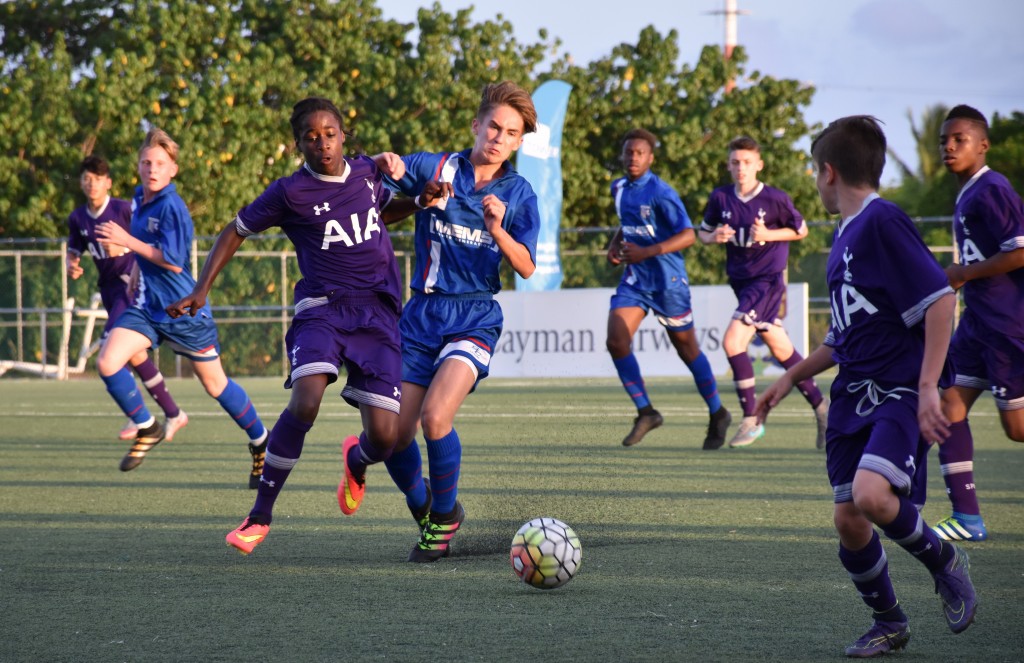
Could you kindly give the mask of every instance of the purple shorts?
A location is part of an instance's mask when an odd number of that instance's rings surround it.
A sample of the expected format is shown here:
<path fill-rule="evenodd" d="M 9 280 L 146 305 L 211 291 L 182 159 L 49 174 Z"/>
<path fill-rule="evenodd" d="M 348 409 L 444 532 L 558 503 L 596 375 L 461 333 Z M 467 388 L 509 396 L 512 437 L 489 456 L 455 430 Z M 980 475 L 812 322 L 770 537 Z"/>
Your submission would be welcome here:
<path fill-rule="evenodd" d="M 955 374 L 954 385 L 982 390 L 991 389 L 998 409 L 1004 411 L 1024 409 L 1024 374 L 1021 370 L 1024 365 L 1024 340 L 1000 335 L 990 330 L 967 308 L 954 333 L 949 350 L 949 361 Z"/>
<path fill-rule="evenodd" d="M 341 395 L 347 403 L 357 408 L 362 404 L 398 413 L 401 396 L 401 370 L 402 366 L 397 313 L 374 294 L 347 294 L 336 296 L 320 305 L 303 309 L 295 318 L 286 335 L 286 345 L 292 369 L 284 387 L 290 388 L 295 380 L 310 375 L 327 374 L 329 383 L 337 381 L 340 365 L 345 367 L 348 377 Z"/>
<path fill-rule="evenodd" d="M 928 444 L 921 439 L 917 417 L 918 395 L 915 389 L 903 386 L 882 386 L 870 380 L 850 380 L 840 374 L 832 385 L 826 445 L 827 469 L 835 503 L 852 502 L 852 483 L 858 469 L 866 469 L 886 477 L 895 493 L 906 496 L 919 507 L 925 503 L 926 492 Z"/>
<path fill-rule="evenodd" d="M 782 324 L 779 316 L 786 291 L 786 285 L 782 273 L 779 273 L 750 279 L 729 281 L 738 301 L 738 306 L 732 317 L 760 331 L 765 331 L 774 325 L 778 326 Z"/>
<path fill-rule="evenodd" d="M 127 309 L 131 302 L 127 289 L 127 285 L 123 283 L 114 283 L 116 284 L 106 286 L 100 289 L 101 300 L 104 308 L 107 312 L 108 316 L 103 332 L 103 339 L 107 336 L 122 313 Z"/>

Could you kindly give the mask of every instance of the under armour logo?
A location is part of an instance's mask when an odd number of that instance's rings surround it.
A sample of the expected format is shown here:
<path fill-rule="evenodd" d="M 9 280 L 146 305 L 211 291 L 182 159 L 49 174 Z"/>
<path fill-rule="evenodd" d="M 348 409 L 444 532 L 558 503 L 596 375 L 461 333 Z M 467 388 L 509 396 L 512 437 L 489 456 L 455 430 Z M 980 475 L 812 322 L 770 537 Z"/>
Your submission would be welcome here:
<path fill-rule="evenodd" d="M 261 475 L 260 480 L 261 483 L 265 483 L 268 487 L 273 488 L 275 487 L 275 482 L 271 480 L 267 480 L 264 476 Z"/>
<path fill-rule="evenodd" d="M 990 387 L 994 396 L 998 398 L 1006 398 L 1007 387 L 998 387 L 994 385 Z"/>
<path fill-rule="evenodd" d="M 318 217 L 322 212 L 327 212 L 331 210 L 328 202 L 324 202 L 322 207 L 318 205 L 314 206 L 315 213 Z"/>
<path fill-rule="evenodd" d="M 909 469 L 911 474 L 916 473 L 916 465 L 915 460 L 913 456 L 908 455 L 908 457 L 905 462 L 905 466 Z"/>
<path fill-rule="evenodd" d="M 724 219 L 731 219 L 732 215 L 731 211 L 723 210 L 720 216 Z"/>
<path fill-rule="evenodd" d="M 396 386 L 395 388 L 394 386 L 393 394 L 396 399 L 400 399 L 401 397 L 401 390 Z"/>

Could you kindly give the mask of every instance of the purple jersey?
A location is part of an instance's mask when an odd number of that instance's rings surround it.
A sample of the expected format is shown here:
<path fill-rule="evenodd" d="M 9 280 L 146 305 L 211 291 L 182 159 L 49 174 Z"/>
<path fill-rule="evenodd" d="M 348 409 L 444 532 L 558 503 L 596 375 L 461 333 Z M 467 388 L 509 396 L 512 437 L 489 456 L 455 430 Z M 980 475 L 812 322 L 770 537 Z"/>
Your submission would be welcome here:
<path fill-rule="evenodd" d="M 1000 253 L 1024 249 L 1024 203 L 1004 176 L 986 166 L 973 176 L 958 195 L 954 215 L 954 229 L 960 264 L 967 265 L 988 259 Z M 966 282 L 962 289 L 966 306 L 985 326 L 1002 335 L 1024 339 L 1024 267 L 1007 273 Z"/>
<path fill-rule="evenodd" d="M 132 212 L 130 201 L 108 197 L 107 201 L 95 217 L 89 212 L 87 204 L 73 210 L 68 219 L 68 252 L 79 255 L 87 253 L 93 258 L 99 274 L 98 285 L 101 289 L 113 286 L 125 287 L 126 281 L 120 277 L 130 274 L 135 261 L 135 254 L 129 253 L 119 256 L 109 256 L 95 234 L 96 226 L 111 220 L 130 232 Z"/>
<path fill-rule="evenodd" d="M 756 220 L 761 219 L 768 229 L 790 228 L 799 232 L 804 223 L 803 217 L 795 208 L 789 196 L 781 190 L 760 183 L 752 196 L 740 198 L 732 185 L 717 188 L 711 193 L 700 230 L 711 233 L 719 225 L 728 225 L 737 232 L 726 245 L 727 256 L 726 269 L 729 279 L 743 280 L 783 272 L 787 266 L 789 242 L 783 241 L 754 243 L 751 239 L 751 230 Z"/>
<path fill-rule="evenodd" d="M 874 195 L 867 197 L 861 211 L 837 225 L 827 264 L 827 279 L 831 302 L 832 320 L 824 342 L 833 349 L 833 357 L 847 381 L 872 380 L 880 384 L 911 387 L 916 391 L 924 350 L 924 316 L 929 306 L 942 296 L 952 292 L 944 272 L 924 243 L 909 217 L 897 206 Z"/>
<path fill-rule="evenodd" d="M 390 202 L 393 193 L 383 185 L 382 175 L 371 158 L 361 156 L 346 160 L 345 173 L 339 177 L 317 174 L 305 164 L 291 176 L 276 180 L 254 202 L 240 210 L 235 221 L 237 232 L 243 236 L 259 233 L 273 226 L 280 226 L 295 246 L 299 267 L 303 277 L 295 286 L 296 314 L 309 307 L 325 303 L 330 296 L 343 293 L 377 293 L 396 313 L 401 311 L 400 277 L 390 238 L 380 217 L 380 210 Z"/>

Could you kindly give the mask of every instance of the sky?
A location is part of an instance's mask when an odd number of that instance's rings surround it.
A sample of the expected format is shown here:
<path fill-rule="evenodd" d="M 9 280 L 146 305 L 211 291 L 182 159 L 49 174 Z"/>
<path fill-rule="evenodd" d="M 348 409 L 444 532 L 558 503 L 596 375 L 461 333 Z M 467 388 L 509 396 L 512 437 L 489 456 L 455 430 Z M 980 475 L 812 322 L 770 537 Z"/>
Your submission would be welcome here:
<path fill-rule="evenodd" d="M 748 52 L 747 72 L 813 84 L 818 89 L 803 115 L 809 123 L 826 123 L 844 115 L 865 113 L 878 117 L 883 123 L 890 146 L 914 170 L 918 164 L 909 112 L 919 127 L 921 115 L 929 106 L 967 103 L 991 118 L 1024 109 L 1024 0 L 739 0 L 738 41 Z M 642 29 L 653 24 L 663 35 L 673 28 L 678 32 L 682 62 L 694 66 L 704 45 L 724 43 L 725 19 L 720 15 L 726 0 L 584 0 L 577 2 L 550 0 L 437 0 L 447 12 L 473 7 L 473 21 L 493 20 L 499 13 L 514 26 L 516 39 L 526 43 L 540 42 L 538 31 L 543 28 L 562 41 L 562 48 L 581 66 L 605 56 L 619 43 L 635 44 Z M 417 10 L 433 0 L 376 0 L 386 18 L 415 24 Z M 889 159 L 882 184 L 898 184 L 899 173 Z"/>

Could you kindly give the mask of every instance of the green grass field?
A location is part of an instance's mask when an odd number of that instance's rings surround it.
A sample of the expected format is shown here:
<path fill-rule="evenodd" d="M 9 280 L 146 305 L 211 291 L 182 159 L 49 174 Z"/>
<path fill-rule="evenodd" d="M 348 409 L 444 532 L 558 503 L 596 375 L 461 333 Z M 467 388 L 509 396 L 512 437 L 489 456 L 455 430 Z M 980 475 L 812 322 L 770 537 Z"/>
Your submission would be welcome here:
<path fill-rule="evenodd" d="M 278 503 L 271 534 L 250 557 L 224 546 L 224 536 L 246 516 L 255 494 L 246 487 L 249 459 L 241 434 L 194 380 L 169 382 L 192 421 L 172 443 L 161 444 L 133 473 L 117 471 L 127 444 L 115 439 L 123 422 L 98 379 L 64 382 L 0 379 L 0 661 L 819 661 L 843 659 L 842 650 L 868 627 L 871 619 L 838 560 L 823 453 L 814 449 L 814 417 L 796 392 L 773 413 L 766 438 L 747 450 L 700 451 L 707 415 L 689 380 L 651 380 L 649 390 L 667 422 L 633 449 L 620 446 L 634 413 L 620 386 L 612 380 L 488 381 L 468 399 L 457 424 L 464 446 L 460 495 L 468 515 L 451 558 L 427 566 L 404 561 L 417 536 L 403 499 L 382 467 L 371 469 L 366 500 L 356 517 L 342 517 L 334 497 L 340 468 L 339 441 L 358 428 L 358 417 L 332 392 Z M 981 603 L 975 625 L 957 637 L 948 632 L 928 572 L 894 544 L 885 542 L 898 595 L 911 620 L 912 639 L 901 661 L 1019 661 L 1024 659 L 1024 448 L 1004 439 L 991 399 L 985 397 L 972 417 L 976 438 L 975 472 L 991 541 L 968 546 Z M 520 584 L 509 567 L 508 546 L 519 524 L 545 514 L 572 524 L 584 544 L 580 575 L 562 589 L 544 592 Z M 288 398 L 279 379 L 242 380 L 269 426 Z M 949 512 L 934 451 L 926 519 L 932 523 Z M 724 402 L 734 409 L 731 387 L 723 380 Z"/>

